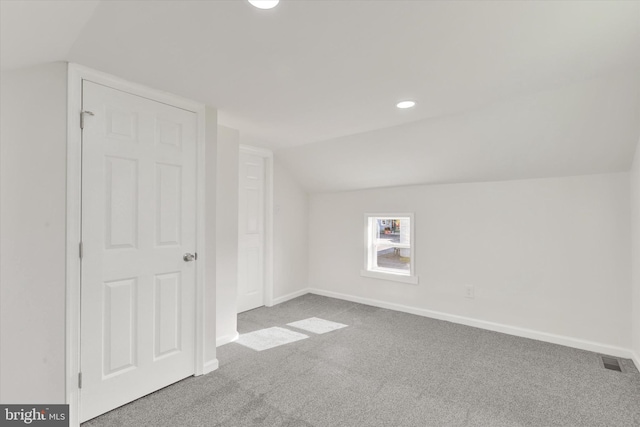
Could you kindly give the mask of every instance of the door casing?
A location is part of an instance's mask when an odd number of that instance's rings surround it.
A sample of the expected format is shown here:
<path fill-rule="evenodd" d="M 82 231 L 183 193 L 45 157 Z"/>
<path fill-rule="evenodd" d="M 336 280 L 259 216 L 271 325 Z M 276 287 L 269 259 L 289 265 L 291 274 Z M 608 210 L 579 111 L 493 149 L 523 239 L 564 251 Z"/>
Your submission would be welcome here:
<path fill-rule="evenodd" d="M 68 63 L 67 147 L 66 278 L 66 335 L 65 398 L 70 407 L 70 427 L 79 426 L 80 390 L 79 384 L 80 362 L 80 309 L 81 263 L 79 253 L 79 244 L 81 240 L 81 210 L 82 132 L 80 126 L 80 119 L 82 108 L 82 81 L 87 80 L 146 98 L 196 113 L 197 123 L 196 229 L 196 250 L 198 254 L 198 260 L 196 264 L 195 317 L 195 375 L 201 375 L 216 369 L 217 360 L 207 362 L 205 367 L 205 300 L 204 296 L 205 284 L 205 265 L 206 261 L 205 242 L 205 105 L 137 84 L 83 66 Z"/>

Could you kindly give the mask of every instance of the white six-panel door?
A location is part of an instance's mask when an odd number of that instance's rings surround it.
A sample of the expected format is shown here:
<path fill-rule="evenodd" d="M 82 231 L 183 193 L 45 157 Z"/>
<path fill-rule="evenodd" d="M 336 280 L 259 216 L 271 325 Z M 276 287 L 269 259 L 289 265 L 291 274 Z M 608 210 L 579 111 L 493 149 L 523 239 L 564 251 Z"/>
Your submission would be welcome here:
<path fill-rule="evenodd" d="M 196 247 L 196 117 L 194 113 L 94 83 L 84 81 L 83 86 L 83 110 L 92 112 L 93 116 L 86 114 L 82 143 L 82 232 L 83 252 L 81 282 L 81 421 L 89 419 L 186 377 L 194 374 L 194 334 L 195 262 L 186 262 L 182 255 L 194 252 Z"/>
<path fill-rule="evenodd" d="M 238 287 L 238 298 L 237 303 L 239 313 L 264 305 L 264 269 L 265 247 L 265 161 L 263 157 L 245 153 L 240 151 L 239 200 L 239 227 Z"/>

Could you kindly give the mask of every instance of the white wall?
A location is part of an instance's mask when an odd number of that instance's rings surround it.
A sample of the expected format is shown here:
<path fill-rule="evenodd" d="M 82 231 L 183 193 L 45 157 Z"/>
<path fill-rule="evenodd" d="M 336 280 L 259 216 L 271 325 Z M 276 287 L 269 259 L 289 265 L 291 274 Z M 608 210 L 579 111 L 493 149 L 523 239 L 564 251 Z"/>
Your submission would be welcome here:
<path fill-rule="evenodd" d="M 509 326 L 508 331 L 520 328 L 572 338 L 571 344 L 616 353 L 631 347 L 630 230 L 629 173 L 613 174 L 531 180 L 407 187 L 311 195 L 310 200 L 310 223 L 309 286 L 329 295 L 336 293 L 352 297 L 371 299 L 389 304 L 439 312 L 464 323 L 471 319 Z M 420 281 L 418 286 L 362 277 L 358 274 L 363 266 L 363 216 L 364 212 L 414 212 L 416 273 Z M 463 292 L 466 284 L 475 285 L 476 299 L 464 299 Z M 550 335 L 534 335 L 543 339 L 554 340 Z"/>
<path fill-rule="evenodd" d="M 238 191 L 239 169 L 239 131 L 219 125 L 218 131 L 216 203 L 216 297 L 216 310 L 217 346 L 236 338 L 237 332 L 237 312 L 238 226 Z"/>
<path fill-rule="evenodd" d="M 217 121 L 217 110 L 206 106 L 205 113 L 205 136 L 206 140 L 205 155 L 206 170 L 205 185 L 205 244 L 206 254 L 205 277 L 205 298 L 206 302 L 205 317 L 205 334 L 206 338 L 205 349 L 205 365 L 216 362 L 216 313 L 217 309 L 216 304 L 216 266 L 217 258 L 216 221 L 217 173 L 218 169 L 217 162 L 218 155 L 217 150 L 218 146 L 217 141 L 218 126 Z"/>
<path fill-rule="evenodd" d="M 632 264 L 632 282 L 633 294 L 632 298 L 633 304 L 633 349 L 635 353 L 635 360 L 638 368 L 640 369 L 640 140 L 636 149 L 634 162 L 631 177 L 632 221 L 631 223 L 633 235 Z"/>
<path fill-rule="evenodd" d="M 66 63 L 53 63 L 19 70 L 2 72 L 0 87 L 1 96 L 0 121 L 0 376 L 0 402 L 5 403 L 65 403 L 65 276 L 66 136 L 67 80 Z"/>
<path fill-rule="evenodd" d="M 307 287 L 308 275 L 308 195 L 290 174 L 288 170 L 283 166 L 276 155 L 274 159 L 274 248 L 273 289 L 274 303 L 278 303 L 291 297 L 296 296 Z"/>

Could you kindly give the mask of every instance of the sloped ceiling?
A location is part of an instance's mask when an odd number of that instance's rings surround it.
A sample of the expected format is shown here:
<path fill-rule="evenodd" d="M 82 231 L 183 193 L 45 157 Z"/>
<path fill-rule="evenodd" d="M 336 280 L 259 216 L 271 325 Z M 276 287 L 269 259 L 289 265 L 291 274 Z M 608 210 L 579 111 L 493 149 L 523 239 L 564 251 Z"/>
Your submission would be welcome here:
<path fill-rule="evenodd" d="M 278 159 L 297 177 L 309 192 L 325 192 L 417 184 L 433 184 L 556 177 L 629 171 L 640 131 L 640 87 L 637 73 L 624 73 L 577 83 L 559 89 L 544 91 L 498 103 L 479 109 L 338 138 L 328 141 L 284 149 L 276 152 Z"/>
<path fill-rule="evenodd" d="M 99 1 L 91 0 L 55 0 L 43 1 L 11 0 L 0 0 L 0 65 L 3 70 L 28 66 L 48 62 L 67 60 L 71 48 L 78 38 L 82 30 L 98 6 Z"/>
<path fill-rule="evenodd" d="M 640 75 L 640 2 L 584 1 L 321 1 L 283 0 L 274 10 L 257 10 L 243 0 L 215 1 L 88 1 L 42 1 L 0 2 L 2 18 L 2 68 L 7 68 L 54 60 L 69 60 L 218 107 L 221 123 L 240 130 L 243 143 L 270 147 L 309 191 L 327 191 L 428 182 L 450 182 L 609 172 L 629 169 L 640 126 L 638 82 Z M 417 107 L 406 112 L 395 109 L 396 101 L 407 98 L 417 99 Z"/>

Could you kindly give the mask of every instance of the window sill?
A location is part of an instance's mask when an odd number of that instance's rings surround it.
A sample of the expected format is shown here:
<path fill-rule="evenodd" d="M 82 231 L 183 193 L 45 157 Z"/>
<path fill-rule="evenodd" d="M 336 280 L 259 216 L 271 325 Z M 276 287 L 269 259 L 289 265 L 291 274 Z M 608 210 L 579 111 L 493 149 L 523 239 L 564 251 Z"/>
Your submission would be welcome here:
<path fill-rule="evenodd" d="M 378 271 L 365 270 L 361 270 L 360 275 L 364 277 L 367 277 L 376 279 L 392 281 L 404 283 L 418 285 L 418 276 L 413 276 L 398 274 L 389 273 Z"/>

